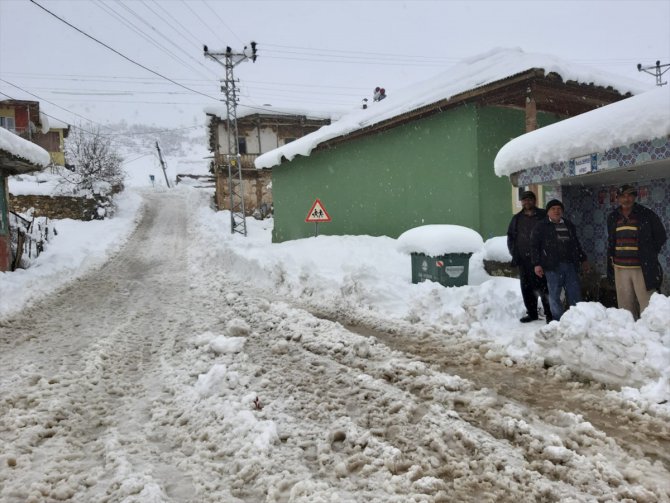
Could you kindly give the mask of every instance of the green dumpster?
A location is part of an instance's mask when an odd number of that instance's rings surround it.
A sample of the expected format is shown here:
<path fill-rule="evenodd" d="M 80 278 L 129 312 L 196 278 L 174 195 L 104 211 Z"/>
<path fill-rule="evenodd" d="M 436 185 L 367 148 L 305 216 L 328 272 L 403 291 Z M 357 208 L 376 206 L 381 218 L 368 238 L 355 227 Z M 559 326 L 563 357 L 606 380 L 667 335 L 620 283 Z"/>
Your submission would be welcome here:
<path fill-rule="evenodd" d="M 412 283 L 417 283 L 428 280 L 440 283 L 441 285 L 449 287 L 454 286 L 463 286 L 468 284 L 468 278 L 469 260 L 472 253 L 454 253 L 435 256 L 429 256 L 423 253 L 411 252 L 412 278 Z"/>

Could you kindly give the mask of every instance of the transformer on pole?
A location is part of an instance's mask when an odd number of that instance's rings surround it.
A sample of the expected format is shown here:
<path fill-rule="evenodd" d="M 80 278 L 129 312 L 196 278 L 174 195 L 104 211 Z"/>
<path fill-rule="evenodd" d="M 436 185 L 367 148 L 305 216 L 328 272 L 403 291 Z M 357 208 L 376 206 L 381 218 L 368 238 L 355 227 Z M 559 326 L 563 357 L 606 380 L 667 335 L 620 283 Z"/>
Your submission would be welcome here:
<path fill-rule="evenodd" d="M 638 63 L 637 67 L 638 71 L 647 73 L 655 76 L 656 80 L 656 85 L 659 86 L 667 85 L 667 82 L 662 82 L 662 75 L 667 72 L 670 67 L 670 64 L 661 64 L 659 59 L 654 66 L 644 66 Z M 650 71 L 653 70 L 653 73 Z"/>
<path fill-rule="evenodd" d="M 240 233 L 246 236 L 247 232 L 245 215 L 241 157 L 239 151 L 239 144 L 237 122 L 237 90 L 233 70 L 239 63 L 250 60 L 254 63 L 257 57 L 257 43 L 252 41 L 249 47 L 245 46 L 242 52 L 235 52 L 228 46 L 224 52 L 210 52 L 205 44 L 204 49 L 204 55 L 225 67 L 225 78 L 221 90 L 225 95 L 227 117 L 226 121 L 228 144 L 228 149 L 225 155 L 225 164 L 227 168 L 230 199 L 231 223 L 231 233 Z"/>

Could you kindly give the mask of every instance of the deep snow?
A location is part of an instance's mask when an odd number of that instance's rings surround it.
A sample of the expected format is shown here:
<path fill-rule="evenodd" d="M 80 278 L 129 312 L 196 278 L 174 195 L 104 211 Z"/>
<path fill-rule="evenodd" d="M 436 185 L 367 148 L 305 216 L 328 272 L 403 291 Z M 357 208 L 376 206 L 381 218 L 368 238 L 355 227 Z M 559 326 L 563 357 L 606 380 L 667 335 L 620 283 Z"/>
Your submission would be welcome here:
<path fill-rule="evenodd" d="M 471 286 L 446 288 L 430 283 L 411 285 L 409 258 L 390 237 L 325 236 L 271 245 L 271 220 L 247 220 L 249 236 L 230 235 L 228 214 L 211 211 L 208 192 L 182 186 L 174 190 L 147 188 L 121 195 L 117 217 L 101 222 L 58 222 L 59 233 L 30 270 L 1 274 L 0 357 L 0 439 L 3 445 L 0 493 L 4 501 L 214 501 L 369 502 L 533 500 L 574 501 L 612 500 L 667 501 L 670 497 L 668 446 L 670 407 L 654 403 L 667 398 L 668 298 L 658 295 L 638 323 L 623 311 L 585 302 L 568 311 L 560 323 L 521 325 L 522 304 L 516 280 L 485 276 L 481 253 L 471 259 Z M 499 238 L 486 248 L 502 254 Z M 86 235 L 85 253 L 73 251 L 83 245 L 76 236 Z M 596 380 L 576 381 L 570 370 Z"/>

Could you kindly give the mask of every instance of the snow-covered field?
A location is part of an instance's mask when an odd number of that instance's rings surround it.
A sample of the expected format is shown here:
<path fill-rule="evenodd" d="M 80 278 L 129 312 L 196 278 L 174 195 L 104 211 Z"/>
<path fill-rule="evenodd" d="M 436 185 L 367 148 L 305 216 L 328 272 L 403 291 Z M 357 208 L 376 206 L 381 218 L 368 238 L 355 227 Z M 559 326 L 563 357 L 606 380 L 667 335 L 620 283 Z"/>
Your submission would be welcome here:
<path fill-rule="evenodd" d="M 271 220 L 248 220 L 248 236 L 230 235 L 228 214 L 211 211 L 208 192 L 185 187 L 174 190 L 146 187 L 121 195 L 116 218 L 100 222 L 56 222 L 59 233 L 30 270 L 0 274 L 0 444 L 0 501 L 27 501 L 398 502 L 429 501 L 670 501 L 669 301 L 659 294 L 637 324 L 626 312 L 586 302 L 570 310 L 559 323 L 519 324 L 523 309 L 517 280 L 486 277 L 480 253 L 471 259 L 470 286 L 448 289 L 432 283 L 410 284 L 410 260 L 393 239 L 363 236 L 325 236 L 271 245 Z M 489 253 L 499 252 L 499 246 L 488 242 Z"/>

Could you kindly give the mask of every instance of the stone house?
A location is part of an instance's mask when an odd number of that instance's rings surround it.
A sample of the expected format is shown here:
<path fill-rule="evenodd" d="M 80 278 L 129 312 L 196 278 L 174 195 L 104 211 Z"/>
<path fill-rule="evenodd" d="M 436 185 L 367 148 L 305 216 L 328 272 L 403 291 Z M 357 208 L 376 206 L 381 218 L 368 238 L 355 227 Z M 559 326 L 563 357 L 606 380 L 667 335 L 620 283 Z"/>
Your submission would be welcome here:
<path fill-rule="evenodd" d="M 310 133 L 331 122 L 330 117 L 325 114 L 317 114 L 294 110 L 279 109 L 275 110 L 267 109 L 262 110 L 240 107 L 237 120 L 238 136 L 238 147 L 241 159 L 245 209 L 246 214 L 252 214 L 257 211 L 263 214 L 269 212 L 273 205 L 272 184 L 272 169 L 256 170 L 253 163 L 259 155 L 287 144 Z M 209 146 L 213 156 L 211 170 L 215 176 L 215 203 L 218 210 L 229 209 L 230 199 L 227 168 L 225 162 L 225 156 L 228 152 L 228 131 L 225 108 L 215 109 L 211 107 L 205 110 L 209 118 Z"/>

